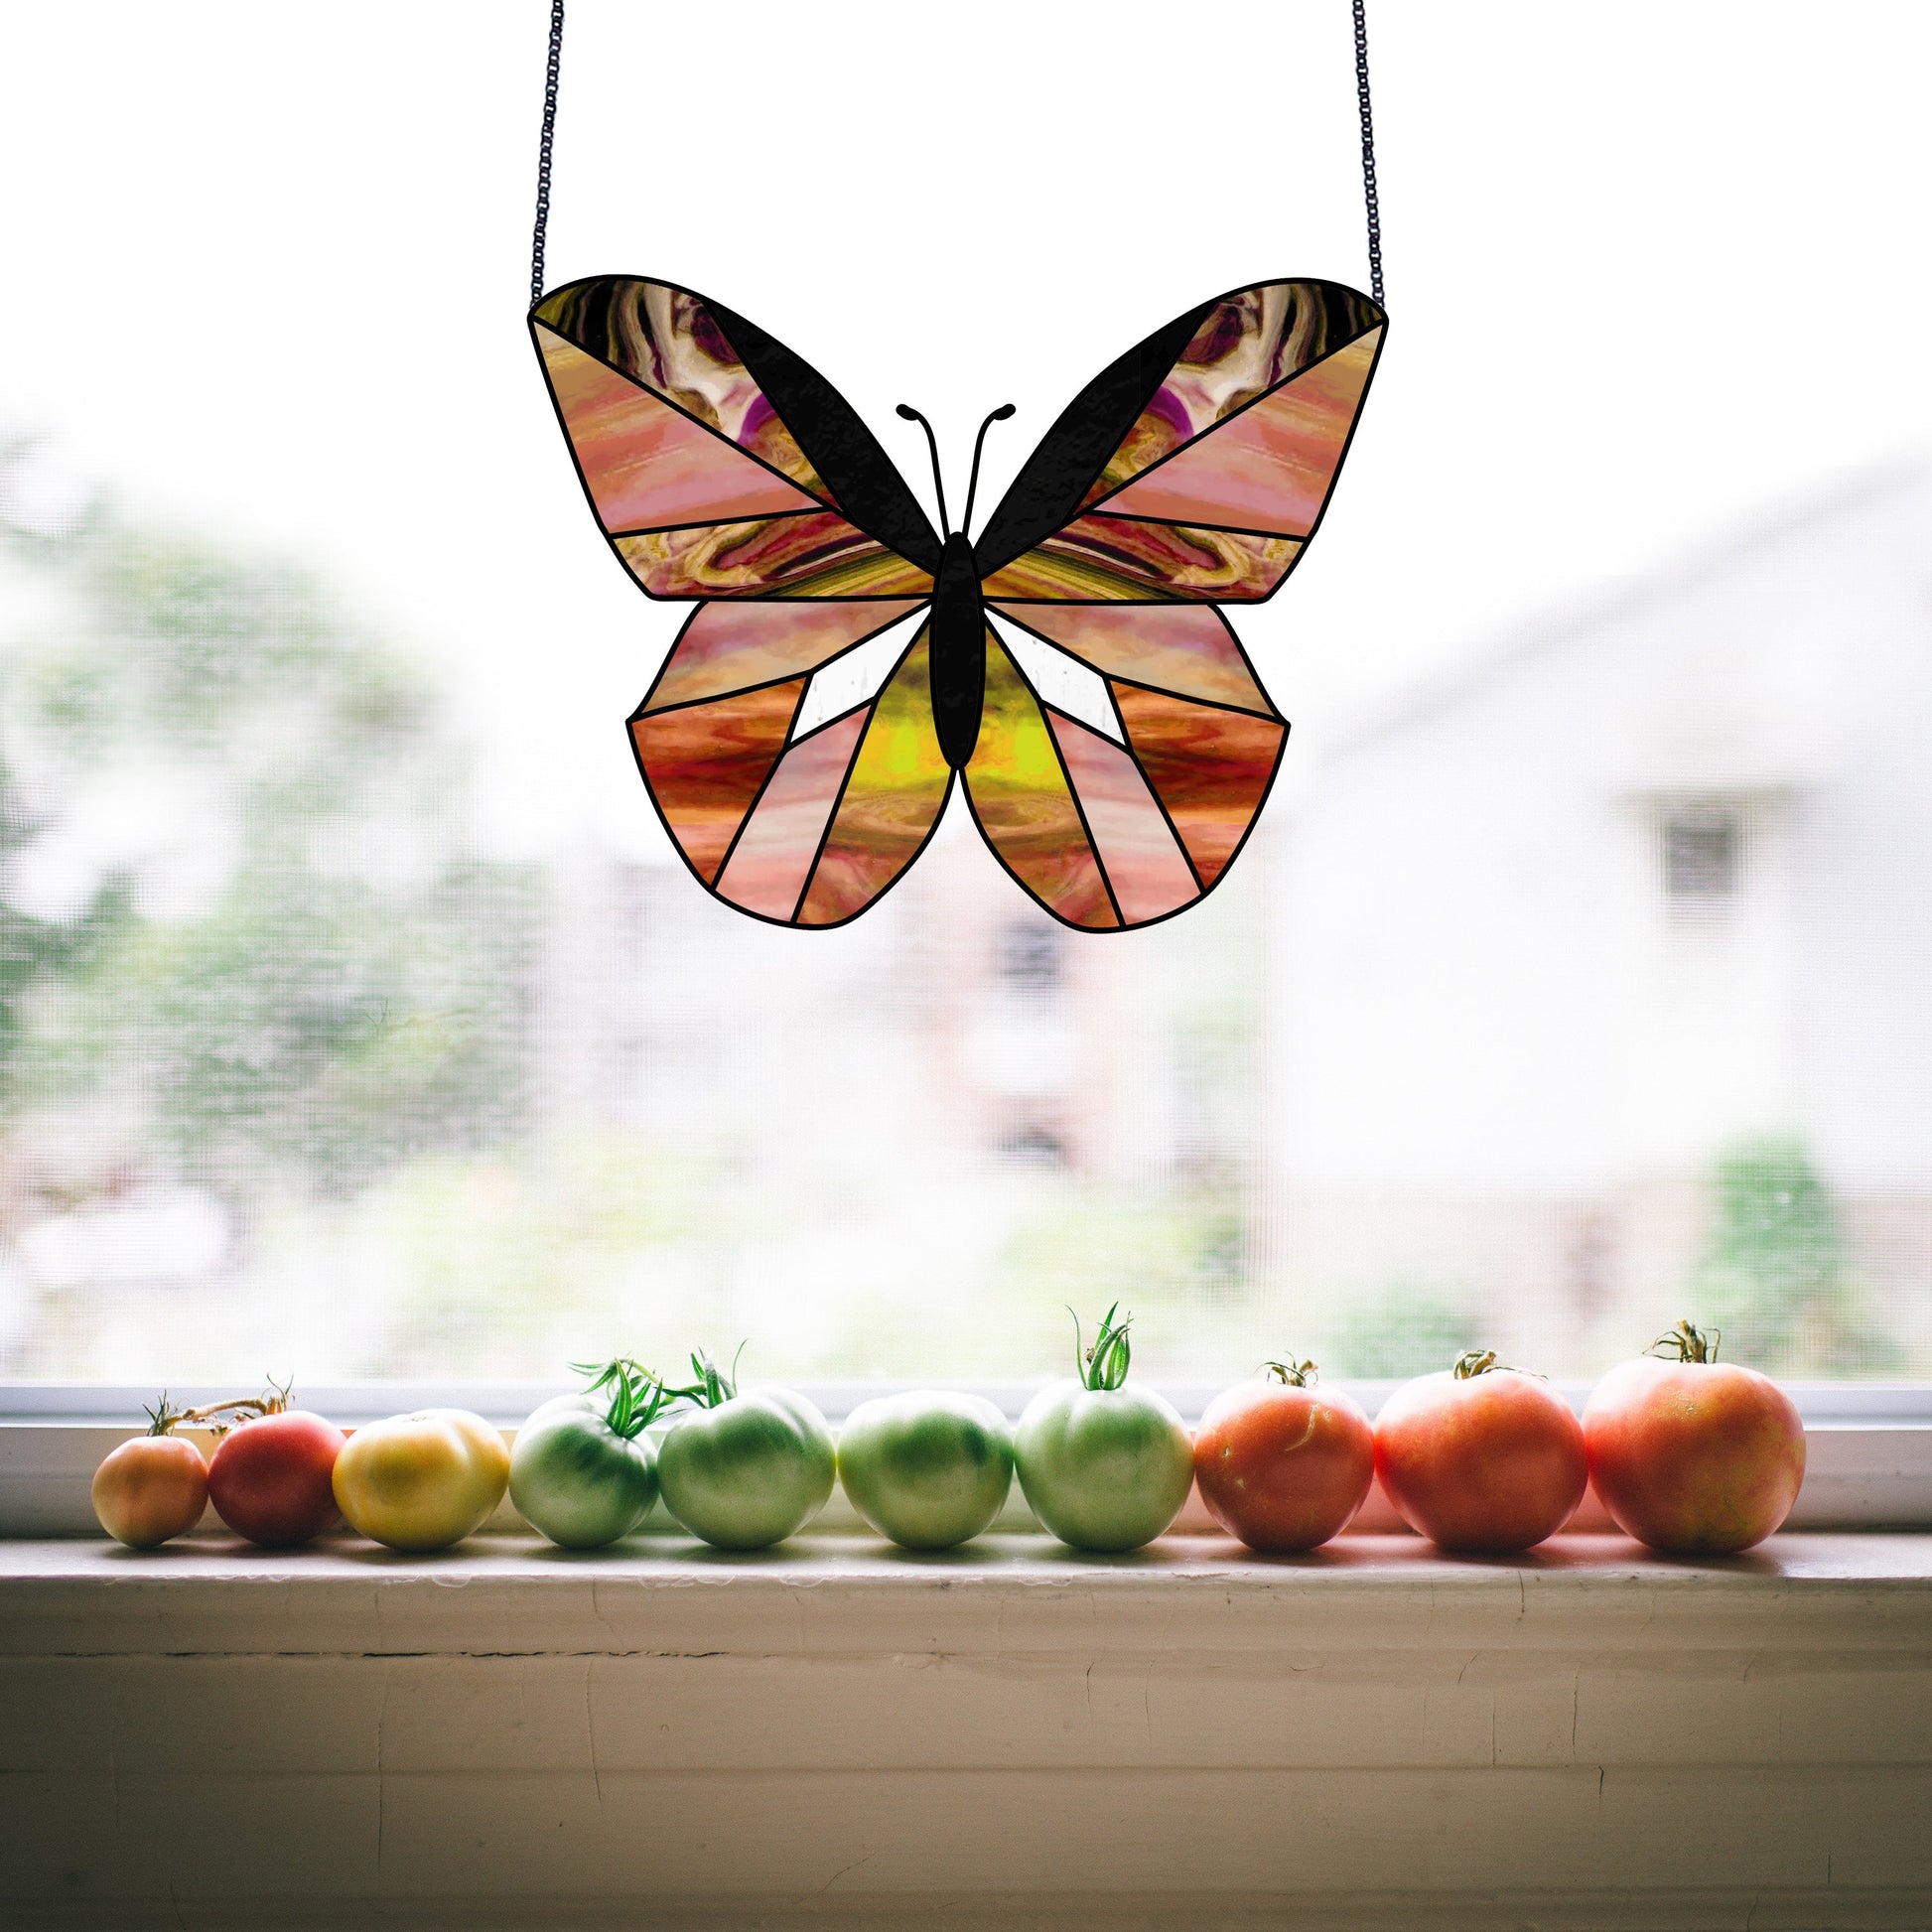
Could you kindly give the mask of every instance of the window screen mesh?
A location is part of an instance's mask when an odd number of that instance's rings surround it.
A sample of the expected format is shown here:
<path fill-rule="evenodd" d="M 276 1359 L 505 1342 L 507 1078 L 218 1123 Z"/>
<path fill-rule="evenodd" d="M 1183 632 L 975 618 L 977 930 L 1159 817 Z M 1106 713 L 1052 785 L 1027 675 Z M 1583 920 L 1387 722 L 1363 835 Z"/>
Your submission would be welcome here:
<path fill-rule="evenodd" d="M 1477 1341 L 1552 1373 L 1587 1373 L 1685 1312 L 1725 1328 L 1739 1357 L 1810 1374 L 1925 1373 L 1932 1267 L 1932 1041 L 1921 1019 L 1932 961 L 1920 756 L 1932 710 L 1922 610 L 1846 669 L 1837 740 L 1820 751 L 1759 703 L 1806 637 L 1717 656 L 1698 616 L 1651 605 L 1550 637 L 1454 691 L 1302 762 L 1222 891 L 1178 921 L 1118 939 L 1071 936 L 1035 914 L 957 820 L 876 913 L 833 934 L 774 932 L 713 904 L 673 862 L 584 838 L 542 860 L 502 858 L 479 839 L 478 762 L 441 675 L 299 575 L 96 515 L 50 523 L 13 516 L 0 607 L 0 1374 L 141 1381 L 556 1376 L 567 1362 L 621 1351 L 663 1361 L 752 1339 L 749 1373 L 952 1379 L 1064 1370 L 1073 1326 L 1121 1301 L 1151 1370 L 1215 1380 L 1294 1349 L 1338 1374 L 1404 1375 Z M 1851 513 L 1831 533 L 1849 581 L 1868 525 Z"/>

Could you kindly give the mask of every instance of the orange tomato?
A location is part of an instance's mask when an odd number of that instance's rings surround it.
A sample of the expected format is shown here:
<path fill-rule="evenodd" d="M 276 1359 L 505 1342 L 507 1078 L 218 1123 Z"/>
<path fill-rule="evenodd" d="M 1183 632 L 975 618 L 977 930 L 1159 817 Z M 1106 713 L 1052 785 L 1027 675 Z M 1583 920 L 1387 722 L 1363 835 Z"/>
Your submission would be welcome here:
<path fill-rule="evenodd" d="M 1587 1485 L 1587 1467 L 1581 1423 L 1555 1389 L 1540 1377 L 1496 1364 L 1492 1351 L 1467 1351 L 1451 1370 L 1421 1377 L 1392 1393 L 1374 1425 L 1376 1468 L 1390 1501 L 1410 1526 L 1450 1552 L 1505 1554 L 1529 1549 L 1561 1528 L 1576 1511 Z"/>
<path fill-rule="evenodd" d="M 201 1450 L 193 1443 L 169 1434 L 148 1434 L 121 1444 L 104 1458 L 92 1478 L 91 1497 L 96 1516 L 108 1534 L 129 1547 L 148 1549 L 193 1529 L 200 1520 L 207 1500 L 207 1467 Z"/>
<path fill-rule="evenodd" d="M 1773 1381 L 1754 1370 L 1715 1360 L 1715 1346 L 1687 1321 L 1655 1345 L 1676 1344 L 1681 1360 L 1643 1356 L 1610 1369 L 1592 1392 L 1583 1422 L 1591 1477 L 1607 1512 L 1623 1531 L 1659 1551 L 1685 1554 L 1728 1554 L 1754 1546 L 1781 1526 L 1798 1496 L 1807 1462 L 1803 1424 L 1793 1403 Z"/>
<path fill-rule="evenodd" d="M 1204 1412 L 1193 1444 L 1196 1481 L 1203 1505 L 1220 1525 L 1256 1551 L 1302 1552 L 1327 1541 L 1345 1526 L 1364 1501 L 1374 1474 L 1374 1436 L 1366 1415 L 1345 1392 L 1312 1387 L 1313 1363 L 1267 1364 L 1276 1379 L 1239 1385 L 1220 1394 Z"/>

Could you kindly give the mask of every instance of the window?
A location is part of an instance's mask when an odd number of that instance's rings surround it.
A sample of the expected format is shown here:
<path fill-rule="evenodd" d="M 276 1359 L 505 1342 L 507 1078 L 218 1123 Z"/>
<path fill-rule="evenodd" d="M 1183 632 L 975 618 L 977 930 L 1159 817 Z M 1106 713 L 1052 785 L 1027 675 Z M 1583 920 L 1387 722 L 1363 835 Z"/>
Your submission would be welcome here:
<path fill-rule="evenodd" d="M 1665 892 L 1674 904 L 1707 906 L 1726 898 L 1734 892 L 1739 858 L 1740 827 L 1734 813 L 1719 808 L 1672 812 L 1662 824 L 1662 866 Z"/>
<path fill-rule="evenodd" d="M 787 935 L 722 910 L 667 849 L 622 731 L 682 614 L 635 595 L 587 519 L 518 324 L 517 269 L 542 22 L 447 6 L 382 49 L 254 10 L 246 33 L 160 11 L 79 4 L 9 24 L 44 85 L 0 130 L 34 189 L 19 251 L 62 296 L 0 319 L 0 1378 L 163 1382 L 551 1377 L 596 1353 L 747 1349 L 752 1375 L 1026 1378 L 1066 1366 L 1072 1324 L 1121 1299 L 1149 1372 L 1211 1382 L 1293 1349 L 1336 1374 L 1403 1375 L 1477 1341 L 1560 1376 L 1585 1376 L 1688 1312 L 1726 1330 L 1726 1351 L 1797 1376 L 1932 1376 L 1931 645 L 1922 582 L 1932 483 L 1906 467 L 1847 484 L 1846 452 L 1932 434 L 1932 365 L 1858 363 L 1817 407 L 1766 418 L 1790 349 L 1775 326 L 1734 328 L 1700 376 L 1697 446 L 1662 466 L 1603 382 L 1629 332 L 1601 303 L 1601 223 L 1542 223 L 1536 273 L 1564 329 L 1517 332 L 1495 383 L 1495 308 L 1390 260 L 1403 318 L 1317 547 L 1279 598 L 1229 620 L 1295 732 L 1259 830 L 1202 906 L 1142 934 L 1074 937 L 1035 913 L 956 808 L 904 884 L 849 929 Z M 705 88 L 658 86 L 653 151 L 707 155 L 703 195 L 638 197 L 633 77 L 660 70 L 646 11 L 596 8 L 572 26 L 552 279 L 627 264 L 687 276 L 778 334 L 842 386 L 921 495 L 926 453 L 893 404 L 928 411 L 957 507 L 974 424 L 1010 398 L 1022 413 L 987 437 L 982 513 L 1075 390 L 1148 330 L 1245 274 L 1251 237 L 1198 221 L 1198 162 L 1238 126 L 1308 130 L 1310 182 L 1267 245 L 1307 274 L 1353 275 L 1354 198 L 1345 35 L 1305 60 L 1218 63 L 1214 89 L 1176 90 L 1126 194 L 1086 196 L 1077 222 L 1016 220 L 1145 80 L 1143 36 L 1095 36 L 1076 8 L 1029 18 L 1031 71 L 1082 86 L 988 140 L 975 103 L 1012 82 L 1003 36 L 945 50 L 936 85 L 905 93 L 937 28 L 841 5 L 761 13 L 761 63 L 815 101 L 813 166 L 867 186 L 873 232 L 1000 235 L 999 281 L 967 288 L 943 247 L 827 254 L 813 222 L 768 220 L 751 243 L 715 209 L 768 207 L 790 126 L 753 116 L 723 145 Z M 1797 255 L 1842 282 L 1888 236 L 1856 183 L 1877 129 L 1789 158 L 1767 105 L 1760 187 L 1779 223 L 1738 226 L 1737 277 Z M 1575 205 L 1639 210 L 1663 286 L 1710 267 L 1680 157 L 1582 145 Z M 1448 41 L 1457 84 L 1405 103 L 1411 155 L 1469 142 L 1466 94 L 1494 77 Z M 1468 230 L 1466 181 L 1408 167 L 1407 232 Z M 1481 639 L 1609 576 L 1632 591 L 1491 653 Z M 1109 730 L 1106 680 L 1061 664 L 1055 702 Z M 1227 42 L 1282 43 L 1279 10 L 1237 0 Z M 1744 539 L 1715 536 L 1766 495 L 1787 505 Z M 398 99 L 434 102 L 435 141 L 409 139 Z M 452 46 L 507 79 L 453 86 Z M 1510 254 L 1509 223 L 1481 217 L 1470 245 Z M 1922 271 L 1892 248 L 1900 304 Z"/>

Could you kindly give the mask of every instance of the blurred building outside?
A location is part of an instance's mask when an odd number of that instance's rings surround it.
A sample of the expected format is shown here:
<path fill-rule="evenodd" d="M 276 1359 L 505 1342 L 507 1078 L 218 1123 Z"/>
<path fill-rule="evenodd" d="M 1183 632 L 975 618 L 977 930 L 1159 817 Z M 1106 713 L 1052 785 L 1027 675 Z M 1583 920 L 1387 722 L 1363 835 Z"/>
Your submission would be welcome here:
<path fill-rule="evenodd" d="M 952 1378 L 1063 1370 L 1070 1301 L 1089 1321 L 1117 1295 L 1136 1311 L 1148 1370 L 1211 1379 L 1293 1346 L 1343 1374 L 1411 1373 L 1475 1340 L 1554 1373 L 1587 1373 L 1686 1311 L 1725 1323 L 1745 1359 L 1837 1375 L 1932 1369 L 1932 610 L 1927 480 L 1879 478 L 1422 691 L 1317 759 L 1292 739 L 1286 783 L 1223 889 L 1178 921 L 1112 941 L 1068 935 L 1030 907 L 955 815 L 911 875 L 855 927 L 808 937 L 770 929 L 712 903 L 672 858 L 621 858 L 589 841 L 539 873 L 467 850 L 446 725 L 390 657 L 194 560 L 214 590 L 103 580 L 83 541 L 54 569 L 84 613 L 26 597 L 6 660 L 6 1138 L 0 1142 L 0 1373 L 124 1379 L 260 1374 L 263 1356 L 314 1381 L 388 1375 L 548 1375 L 591 1352 L 755 1344 L 754 1372 Z M 164 692 L 137 747 L 90 695 L 129 650 L 192 667 L 212 622 L 247 701 L 188 733 Z M 175 830 L 132 840 L 102 799 L 127 790 L 130 759 Z"/>

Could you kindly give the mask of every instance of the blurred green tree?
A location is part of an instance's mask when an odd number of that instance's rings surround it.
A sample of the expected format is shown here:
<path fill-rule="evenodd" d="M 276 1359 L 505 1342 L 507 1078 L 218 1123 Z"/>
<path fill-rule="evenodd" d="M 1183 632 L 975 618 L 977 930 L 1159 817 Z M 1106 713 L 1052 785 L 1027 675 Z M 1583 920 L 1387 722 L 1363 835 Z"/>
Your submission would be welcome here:
<path fill-rule="evenodd" d="M 1770 1370 L 1869 1373 L 1896 1366 L 1895 1351 L 1861 1318 L 1848 1241 L 1836 1203 L 1806 1148 L 1792 1137 L 1772 1136 L 1742 1141 L 1719 1156 L 1711 1175 L 1711 1233 L 1692 1287 L 1699 1319 L 1725 1328 L 1725 1355 Z"/>
<path fill-rule="evenodd" d="M 129 524 L 98 505 L 55 530 L 0 515 L 0 555 L 32 615 L 0 641 L 0 1118 L 41 1107 L 118 1122 L 119 1172 L 196 1182 L 226 1201 L 242 1226 L 265 1197 L 339 1198 L 415 1154 L 487 1146 L 525 1116 L 532 1074 L 542 888 L 537 870 L 483 860 L 469 845 L 470 764 L 427 680 L 405 655 L 355 627 L 297 572 Z M 56 917 L 19 881 L 51 851 L 78 910 Z M 13 1200 L 32 1136 L 12 1136 Z"/>
<path fill-rule="evenodd" d="M 1449 1368 L 1458 1353 L 1479 1344 L 1478 1324 L 1464 1304 L 1440 1290 L 1421 1283 L 1400 1281 L 1346 1304 L 1336 1317 L 1320 1364 L 1330 1375 L 1374 1379 L 1406 1378 Z"/>

